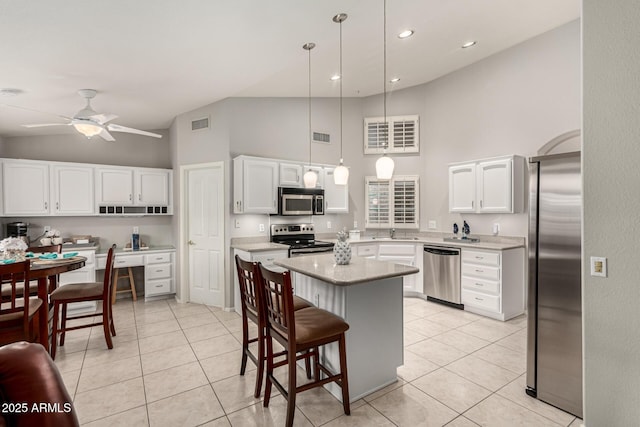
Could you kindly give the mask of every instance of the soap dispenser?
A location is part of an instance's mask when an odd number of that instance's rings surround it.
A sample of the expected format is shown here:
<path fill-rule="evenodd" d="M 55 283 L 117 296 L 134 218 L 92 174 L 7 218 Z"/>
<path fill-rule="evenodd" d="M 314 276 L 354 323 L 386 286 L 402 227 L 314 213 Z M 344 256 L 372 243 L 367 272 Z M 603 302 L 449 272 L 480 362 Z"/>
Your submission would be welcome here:
<path fill-rule="evenodd" d="M 465 221 L 463 221 L 462 238 L 463 239 L 467 239 L 467 238 L 470 233 L 470 228 L 467 222 Z"/>
<path fill-rule="evenodd" d="M 459 229 L 457 223 L 454 223 L 453 226 L 453 233 L 455 238 L 457 238 L 457 236 Z"/>

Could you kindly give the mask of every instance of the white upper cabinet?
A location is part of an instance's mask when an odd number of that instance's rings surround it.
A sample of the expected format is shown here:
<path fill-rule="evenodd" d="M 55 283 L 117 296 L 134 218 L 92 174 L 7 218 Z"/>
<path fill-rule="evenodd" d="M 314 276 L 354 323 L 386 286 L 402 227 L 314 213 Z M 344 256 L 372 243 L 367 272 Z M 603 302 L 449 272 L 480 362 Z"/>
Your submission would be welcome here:
<path fill-rule="evenodd" d="M 94 167 L 83 165 L 77 165 L 66 163 L 53 163 L 51 166 L 51 209 L 53 214 L 58 215 L 72 215 L 76 216 L 93 215 L 95 212 L 94 197 Z"/>
<path fill-rule="evenodd" d="M 283 187 L 303 187 L 303 176 L 302 167 L 300 164 L 284 163 L 279 163 L 279 185 Z"/>
<path fill-rule="evenodd" d="M 449 212 L 475 212 L 475 205 L 476 189 L 475 191 L 476 176 L 475 163 L 449 166 Z"/>
<path fill-rule="evenodd" d="M 322 179 L 324 186 L 325 213 L 349 213 L 349 196 L 348 185 L 336 185 L 334 182 L 334 172 L 335 168 L 331 167 L 324 167 Z"/>
<path fill-rule="evenodd" d="M 133 172 L 133 168 L 104 167 L 99 167 L 96 171 L 96 203 L 98 206 L 103 205 L 109 205 L 130 206 L 134 204 Z"/>
<path fill-rule="evenodd" d="M 277 213 L 278 208 L 277 203 L 277 193 L 279 181 L 279 165 L 277 161 L 243 156 L 238 156 L 233 161 L 234 187 L 234 213 L 262 213 L 273 214 Z"/>
<path fill-rule="evenodd" d="M 4 209 L 3 214 L 6 216 L 36 216 L 49 215 L 50 211 L 49 194 L 49 166 L 48 162 L 29 161 L 5 159 L 3 162 L 2 175 L 3 205 Z"/>
<path fill-rule="evenodd" d="M 512 187 L 513 183 L 512 174 L 512 159 L 503 159 L 501 160 L 479 162 L 477 168 L 477 188 L 478 212 L 485 213 L 509 213 L 513 212 L 513 208 Z"/>
<path fill-rule="evenodd" d="M 522 211 L 524 199 L 524 158 L 517 156 L 507 156 L 503 157 L 449 165 L 449 211 L 464 213 L 513 213 Z"/>
<path fill-rule="evenodd" d="M 139 205 L 150 206 L 148 205 L 171 206 L 171 186 L 172 174 L 170 170 L 160 169 L 136 169 L 134 174 L 135 186 L 135 203 Z"/>

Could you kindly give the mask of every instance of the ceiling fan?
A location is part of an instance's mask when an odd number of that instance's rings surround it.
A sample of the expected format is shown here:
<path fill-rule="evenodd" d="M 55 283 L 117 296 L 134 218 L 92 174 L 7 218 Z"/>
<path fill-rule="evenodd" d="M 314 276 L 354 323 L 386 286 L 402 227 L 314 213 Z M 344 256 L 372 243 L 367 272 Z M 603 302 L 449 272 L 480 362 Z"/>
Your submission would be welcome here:
<path fill-rule="evenodd" d="M 143 135 L 162 139 L 162 135 L 114 124 L 109 122 L 119 116 L 112 114 L 99 114 L 91 108 L 90 102 L 96 95 L 98 91 L 91 89 L 80 89 L 77 94 L 86 99 L 86 106 L 75 114 L 73 117 L 59 115 L 57 116 L 68 121 L 67 123 L 24 124 L 24 127 L 31 128 L 51 126 L 72 126 L 80 133 L 89 138 L 97 135 L 107 141 L 116 141 L 109 132 L 122 132 Z"/>

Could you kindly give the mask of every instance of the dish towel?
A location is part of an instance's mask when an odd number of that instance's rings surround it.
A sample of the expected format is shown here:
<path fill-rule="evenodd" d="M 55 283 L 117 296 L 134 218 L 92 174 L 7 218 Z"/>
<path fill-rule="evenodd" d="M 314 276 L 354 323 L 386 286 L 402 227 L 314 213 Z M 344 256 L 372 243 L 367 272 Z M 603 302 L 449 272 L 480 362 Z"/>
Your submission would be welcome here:
<path fill-rule="evenodd" d="M 47 254 L 43 254 L 38 257 L 40 259 L 57 259 L 58 255 L 57 253 L 45 253 Z"/>
<path fill-rule="evenodd" d="M 71 253 L 67 253 L 63 254 L 63 258 L 70 258 L 74 257 L 78 255 L 78 252 L 69 252 Z"/>
<path fill-rule="evenodd" d="M 4 264 L 10 264 L 15 262 L 15 259 L 5 259 L 1 261 L 3 265 Z"/>

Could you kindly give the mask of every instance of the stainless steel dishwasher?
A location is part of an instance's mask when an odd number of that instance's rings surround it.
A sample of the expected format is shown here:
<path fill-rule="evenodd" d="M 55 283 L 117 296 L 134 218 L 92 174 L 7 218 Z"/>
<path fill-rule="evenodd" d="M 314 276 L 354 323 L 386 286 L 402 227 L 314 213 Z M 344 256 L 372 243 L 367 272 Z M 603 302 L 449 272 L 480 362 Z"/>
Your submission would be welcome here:
<path fill-rule="evenodd" d="M 457 308 L 462 309 L 465 307 L 461 303 L 460 255 L 460 249 L 456 248 L 442 247 L 425 245 L 423 255 L 423 291 L 428 300 L 448 305 Z"/>

